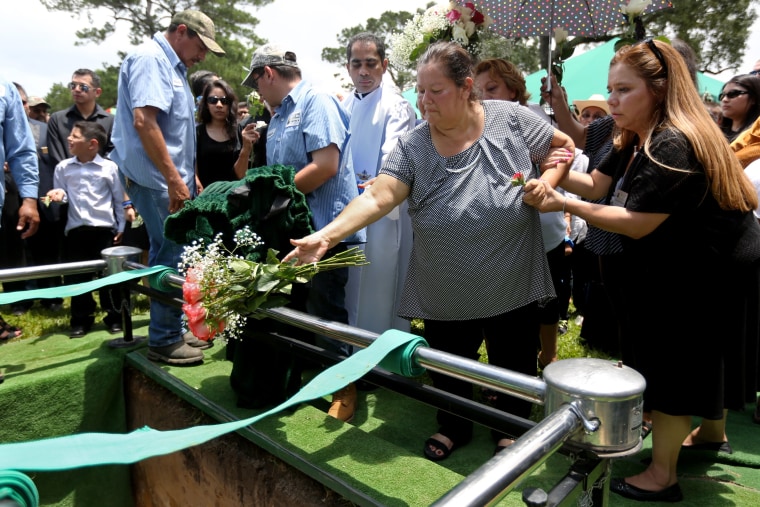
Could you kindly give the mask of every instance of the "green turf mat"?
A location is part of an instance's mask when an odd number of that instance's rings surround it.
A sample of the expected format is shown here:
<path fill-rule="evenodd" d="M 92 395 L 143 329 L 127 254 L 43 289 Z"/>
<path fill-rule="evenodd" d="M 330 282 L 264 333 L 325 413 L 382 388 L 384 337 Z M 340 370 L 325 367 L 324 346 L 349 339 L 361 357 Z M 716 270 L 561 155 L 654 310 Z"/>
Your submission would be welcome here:
<path fill-rule="evenodd" d="M 436 430 L 434 408 L 381 388 L 368 392 L 359 392 L 359 407 L 352 424 L 344 424 L 325 415 L 329 400 L 322 399 L 260 421 L 255 428 L 279 445 L 385 505 L 429 505 L 486 461 L 494 450 L 488 429 L 477 427 L 473 442 L 457 451 L 439 465 L 422 458 L 422 442 Z M 0 387 L 0 442 L 14 442 L 89 431 L 126 432 L 121 374 L 126 355 L 133 351 L 108 347 L 107 342 L 114 338 L 101 330 L 74 341 L 59 333 L 0 345 L 0 367 L 7 379 Z M 751 412 L 729 412 L 728 434 L 735 453 L 730 455 L 700 452 L 683 453 L 678 473 L 685 497 L 684 506 L 760 505 L 760 426 L 751 423 Z M 101 506 L 106 483 L 111 494 L 108 506 L 131 506 L 128 466 L 107 466 L 59 472 L 30 474 L 40 490 L 42 506 Z M 225 360 L 225 347 L 219 343 L 205 352 L 204 364 L 194 367 L 173 367 L 159 363 L 149 363 L 151 367 L 167 373 L 196 392 L 207 403 L 245 419 L 257 413 L 235 407 L 236 398 L 229 386 L 231 363 Z M 567 471 L 572 461 L 557 453 L 534 472 L 500 504 L 521 506 L 520 491 L 526 486 L 550 489 Z M 651 439 L 647 439 L 641 453 L 613 461 L 613 476 L 633 475 L 645 467 L 640 461 L 651 454 Z M 136 317 L 135 334 L 146 334 L 147 318 Z M 613 495 L 610 504 L 614 506 L 640 505 Z M 146 347 L 143 343 L 134 353 L 143 355 Z"/>

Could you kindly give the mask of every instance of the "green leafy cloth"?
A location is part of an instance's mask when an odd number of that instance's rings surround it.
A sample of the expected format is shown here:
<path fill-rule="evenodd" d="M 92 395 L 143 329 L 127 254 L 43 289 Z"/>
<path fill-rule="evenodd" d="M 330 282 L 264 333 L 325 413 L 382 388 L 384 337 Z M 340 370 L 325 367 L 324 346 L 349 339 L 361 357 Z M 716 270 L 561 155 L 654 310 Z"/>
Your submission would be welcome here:
<path fill-rule="evenodd" d="M 183 209 L 169 217 L 165 223 L 165 236 L 178 244 L 189 244 L 197 240 L 209 244 L 218 233 L 222 233 L 225 242 L 230 248 L 234 232 L 247 225 L 261 237 L 267 247 L 282 252 L 290 250 L 289 239 L 302 237 L 313 232 L 310 211 L 304 195 L 296 189 L 294 181 L 295 169 L 291 166 L 274 165 L 250 169 L 242 180 L 226 182 L 219 181 L 211 184 L 195 199 L 186 203 Z M 251 261 L 265 261 L 266 249 L 243 253 Z M 275 210 L 272 205 L 287 203 Z"/>

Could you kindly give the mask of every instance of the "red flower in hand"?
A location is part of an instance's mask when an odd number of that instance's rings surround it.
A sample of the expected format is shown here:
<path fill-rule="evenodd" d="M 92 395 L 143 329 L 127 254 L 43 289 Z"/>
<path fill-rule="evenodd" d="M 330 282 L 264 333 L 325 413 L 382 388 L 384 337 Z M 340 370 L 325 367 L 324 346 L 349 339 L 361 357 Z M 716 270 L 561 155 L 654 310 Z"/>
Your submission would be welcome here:
<path fill-rule="evenodd" d="M 513 187 L 516 186 L 524 186 L 526 183 L 524 176 L 522 173 L 518 172 L 519 173 L 515 173 L 514 177 L 510 180 L 510 182 Z"/>

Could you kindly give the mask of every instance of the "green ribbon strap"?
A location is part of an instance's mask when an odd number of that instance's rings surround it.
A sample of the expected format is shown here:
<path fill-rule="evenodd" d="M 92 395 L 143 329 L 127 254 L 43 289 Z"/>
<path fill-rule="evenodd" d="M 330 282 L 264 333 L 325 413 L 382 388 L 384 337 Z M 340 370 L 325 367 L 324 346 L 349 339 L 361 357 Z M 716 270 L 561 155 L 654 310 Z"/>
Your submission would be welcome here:
<path fill-rule="evenodd" d="M 421 371 L 414 358 L 416 347 L 428 345 L 423 338 L 397 330 L 389 330 L 382 334 L 368 347 L 359 351 L 341 362 L 323 371 L 291 398 L 273 409 L 252 418 L 214 425 L 197 426 L 180 430 L 160 431 L 145 427 L 126 434 L 86 433 L 28 442 L 1 444 L 0 449 L 0 469 L 35 471 L 59 470 L 106 464 L 129 464 L 152 457 L 167 454 L 200 444 L 222 435 L 245 427 L 294 405 L 328 395 L 359 379 L 381 362 L 391 371 L 411 373 Z"/>
<path fill-rule="evenodd" d="M 167 272 L 176 273 L 176 271 L 161 265 L 142 269 L 126 271 L 114 274 L 94 280 L 86 282 L 57 287 L 19 291 L 7 293 L 0 293 L 0 305 L 11 304 L 18 301 L 33 299 L 49 299 L 59 297 L 61 298 L 75 296 L 91 292 L 99 289 L 104 286 L 113 285 L 161 272 Z"/>

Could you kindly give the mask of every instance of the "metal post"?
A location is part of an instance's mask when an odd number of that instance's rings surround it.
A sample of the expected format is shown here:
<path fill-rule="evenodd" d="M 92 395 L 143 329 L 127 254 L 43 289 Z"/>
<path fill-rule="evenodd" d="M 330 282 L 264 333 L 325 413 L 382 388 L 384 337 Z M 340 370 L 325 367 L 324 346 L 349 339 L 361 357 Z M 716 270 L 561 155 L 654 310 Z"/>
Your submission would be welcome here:
<path fill-rule="evenodd" d="M 134 336 L 133 331 L 131 315 L 131 296 L 129 288 L 126 282 L 118 285 L 118 301 L 116 305 L 120 310 L 122 321 L 122 328 L 123 336 L 109 341 L 108 345 L 113 348 L 122 348 L 133 347 L 143 342 L 147 338 L 144 336 Z M 125 246 L 117 246 L 105 249 L 101 253 L 107 265 L 106 274 L 110 275 L 124 271 L 128 260 L 137 260 L 142 251 L 138 248 Z"/>

